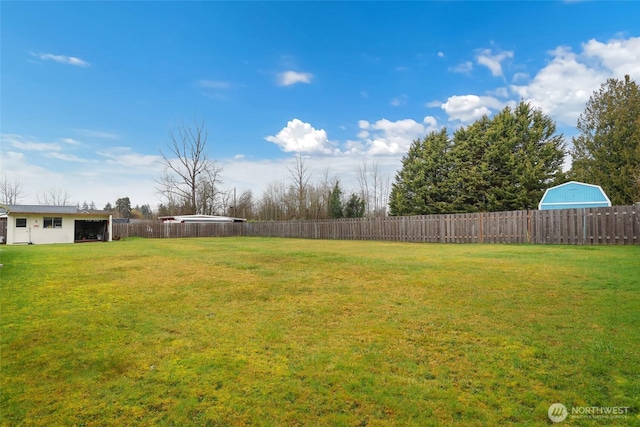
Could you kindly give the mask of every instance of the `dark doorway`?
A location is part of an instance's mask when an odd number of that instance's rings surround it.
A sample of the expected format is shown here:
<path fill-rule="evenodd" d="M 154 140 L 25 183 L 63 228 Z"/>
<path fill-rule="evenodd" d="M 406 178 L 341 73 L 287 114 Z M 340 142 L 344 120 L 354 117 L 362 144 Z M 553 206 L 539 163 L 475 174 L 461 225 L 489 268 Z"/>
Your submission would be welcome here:
<path fill-rule="evenodd" d="M 75 242 L 107 241 L 108 239 L 107 233 L 108 233 L 108 220 L 75 220 L 75 234 L 74 238 Z"/>
<path fill-rule="evenodd" d="M 7 217 L 4 217 L 0 218 L 0 244 L 6 244 L 7 234 L 7 224 L 8 222 Z"/>

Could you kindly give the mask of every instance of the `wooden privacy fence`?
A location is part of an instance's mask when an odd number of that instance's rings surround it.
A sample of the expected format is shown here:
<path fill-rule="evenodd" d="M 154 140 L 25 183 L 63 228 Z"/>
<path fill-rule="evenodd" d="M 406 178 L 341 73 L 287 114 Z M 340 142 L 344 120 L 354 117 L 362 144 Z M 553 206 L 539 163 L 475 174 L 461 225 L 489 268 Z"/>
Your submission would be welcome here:
<path fill-rule="evenodd" d="M 600 208 L 553 210 L 540 211 L 536 210 L 499 212 L 343 219 L 272 221 L 218 224 L 168 224 L 157 222 L 147 222 L 123 224 L 113 224 L 113 236 L 159 238 L 244 236 L 325 239 L 460 243 L 522 243 L 545 244 L 640 244 L 640 205 Z"/>
<path fill-rule="evenodd" d="M 245 223 L 223 223 L 219 224 L 187 223 L 164 223 L 157 221 L 141 221 L 143 222 L 121 223 L 112 223 L 112 233 L 115 239 L 130 237 L 161 238 L 207 237 L 220 237 L 243 236 L 242 227 Z"/>

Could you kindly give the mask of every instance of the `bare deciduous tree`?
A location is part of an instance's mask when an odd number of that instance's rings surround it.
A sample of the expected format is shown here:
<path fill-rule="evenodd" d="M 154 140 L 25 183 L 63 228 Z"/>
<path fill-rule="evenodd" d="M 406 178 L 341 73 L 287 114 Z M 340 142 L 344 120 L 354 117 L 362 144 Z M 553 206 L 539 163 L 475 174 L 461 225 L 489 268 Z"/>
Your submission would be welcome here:
<path fill-rule="evenodd" d="M 293 188 L 297 197 L 297 213 L 298 218 L 302 219 L 307 217 L 307 195 L 309 183 L 311 176 L 309 169 L 301 155 L 297 153 L 292 166 L 288 170 L 292 178 L 293 184 Z"/>
<path fill-rule="evenodd" d="M 309 194 L 309 218 L 313 219 L 328 218 L 328 201 L 332 186 L 331 180 L 329 176 L 329 167 L 322 170 L 322 178 L 320 182 L 315 185 L 311 185 L 308 192 Z"/>
<path fill-rule="evenodd" d="M 287 219 L 286 186 L 283 181 L 276 181 L 269 183 L 263 192 L 258 204 L 258 218 L 262 220 L 282 220 Z"/>
<path fill-rule="evenodd" d="M 233 205 L 232 213 L 234 217 L 239 217 L 249 219 L 253 219 L 254 214 L 253 209 L 253 194 L 251 190 L 245 190 L 237 196 L 237 199 L 234 195 L 234 207 Z"/>
<path fill-rule="evenodd" d="M 161 151 L 162 163 L 165 168 L 163 175 L 157 182 L 160 186 L 159 192 L 165 196 L 167 200 L 173 202 L 180 201 L 184 204 L 188 205 L 187 210 L 194 214 L 209 212 L 215 204 L 213 200 L 217 194 L 217 186 L 220 182 L 221 169 L 213 162 L 208 159 L 207 146 L 208 133 L 205 128 L 205 121 L 194 121 L 192 125 L 178 124 L 175 131 L 170 130 L 167 146 L 168 151 Z"/>
<path fill-rule="evenodd" d="M 363 160 L 362 164 L 357 166 L 356 173 L 357 181 L 358 183 L 360 196 L 365 203 L 366 214 L 370 216 L 371 210 L 371 197 L 369 187 L 368 171 L 368 167 L 367 162 Z"/>
<path fill-rule="evenodd" d="M 230 214 L 230 208 L 234 205 L 233 198 L 233 189 L 220 192 L 219 197 L 220 210 L 223 214 L 228 215 Z"/>
<path fill-rule="evenodd" d="M 386 213 L 387 202 L 389 197 L 390 179 L 389 174 L 383 174 L 380 170 L 377 160 L 369 165 L 365 160 L 361 165 L 359 165 L 356 172 L 359 188 L 360 197 L 365 202 L 366 212 L 367 216 L 384 216 Z"/>
<path fill-rule="evenodd" d="M 18 204 L 19 200 L 22 195 L 22 187 L 20 182 L 16 178 L 12 181 L 5 175 L 0 182 L 0 202 L 6 204 L 13 205 Z"/>
<path fill-rule="evenodd" d="M 197 202 L 199 207 L 197 212 L 202 214 L 213 215 L 219 212 L 224 212 L 224 208 L 221 200 L 224 196 L 224 192 L 218 187 L 221 183 L 220 175 L 221 169 L 212 163 L 210 168 L 204 173 L 198 183 L 197 190 Z"/>
<path fill-rule="evenodd" d="M 44 205 L 59 206 L 64 206 L 69 205 L 69 195 L 67 191 L 63 189 L 55 187 L 51 187 L 48 190 L 40 192 L 36 196 L 38 204 Z"/>

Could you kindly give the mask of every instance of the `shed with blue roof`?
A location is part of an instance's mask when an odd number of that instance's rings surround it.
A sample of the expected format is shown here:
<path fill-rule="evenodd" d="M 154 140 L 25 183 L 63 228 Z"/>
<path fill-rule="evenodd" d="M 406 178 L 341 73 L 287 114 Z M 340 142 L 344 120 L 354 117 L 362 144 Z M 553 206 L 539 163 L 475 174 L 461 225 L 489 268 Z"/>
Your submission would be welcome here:
<path fill-rule="evenodd" d="M 552 187 L 546 190 L 538 206 L 539 210 L 586 208 L 611 207 L 611 201 L 600 186 L 575 181 L 571 181 L 557 186 Z"/>

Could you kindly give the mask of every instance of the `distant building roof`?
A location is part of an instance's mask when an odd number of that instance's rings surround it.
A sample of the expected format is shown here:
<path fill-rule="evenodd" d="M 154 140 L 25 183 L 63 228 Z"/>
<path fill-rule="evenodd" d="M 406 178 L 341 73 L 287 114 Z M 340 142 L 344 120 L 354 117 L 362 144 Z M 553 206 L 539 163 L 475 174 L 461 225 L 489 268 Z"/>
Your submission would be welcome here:
<path fill-rule="evenodd" d="M 105 215 L 109 215 L 109 212 L 102 210 L 82 210 L 75 206 L 63 206 L 41 205 L 1 205 L 0 210 L 4 210 L 5 213 L 18 214 L 86 214 Z"/>
<path fill-rule="evenodd" d="M 173 216 L 162 216 L 157 218 L 163 222 L 176 223 L 225 223 L 240 222 L 244 222 L 247 220 L 243 218 L 237 218 L 225 216 L 207 215 L 177 215 Z"/>
<path fill-rule="evenodd" d="M 571 181 L 548 189 L 545 192 L 538 206 L 539 210 L 561 209 L 584 208 L 607 207 L 611 206 L 611 202 L 601 187 L 597 185 L 589 184 L 575 181 Z"/>

